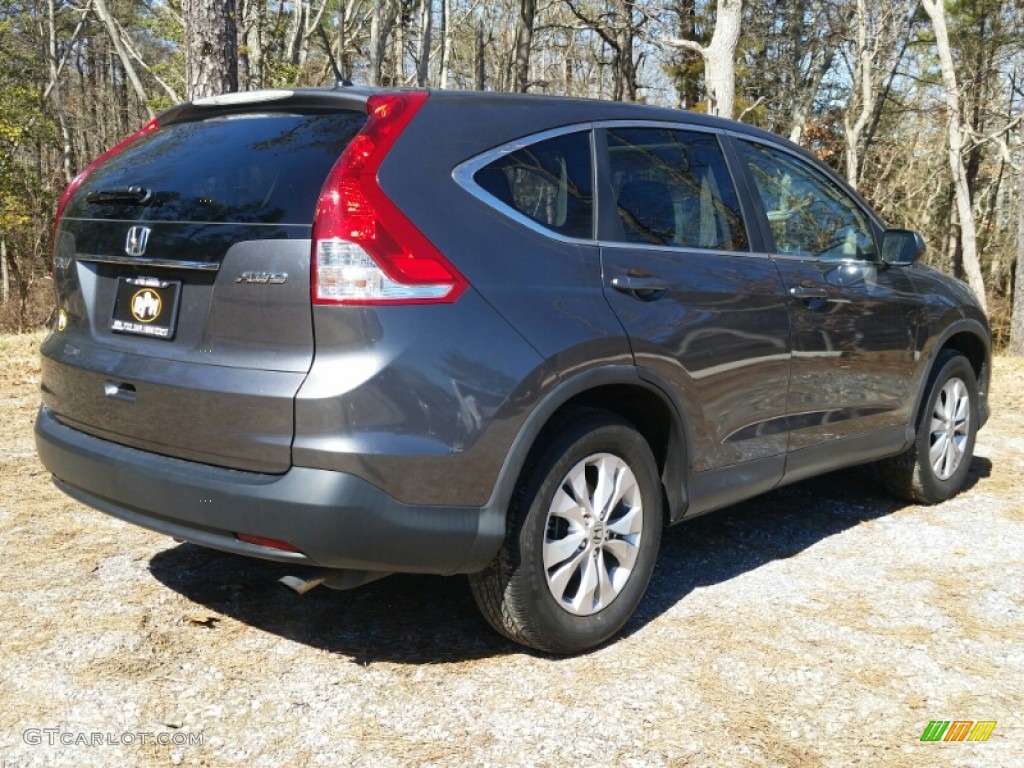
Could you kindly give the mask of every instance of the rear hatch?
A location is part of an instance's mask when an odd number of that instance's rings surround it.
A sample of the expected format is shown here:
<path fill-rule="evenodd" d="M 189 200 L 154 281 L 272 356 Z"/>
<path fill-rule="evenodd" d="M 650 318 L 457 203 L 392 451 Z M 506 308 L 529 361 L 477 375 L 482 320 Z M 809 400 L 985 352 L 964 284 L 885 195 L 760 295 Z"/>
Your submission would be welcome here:
<path fill-rule="evenodd" d="M 356 99 L 349 102 L 332 93 L 267 92 L 183 105 L 159 117 L 159 125 L 93 169 L 69 199 L 57 223 L 54 273 L 58 306 L 58 329 L 43 346 L 43 402 L 64 424 L 116 442 L 175 457 L 259 472 L 284 472 L 291 464 L 295 395 L 311 365 L 314 352 L 310 294 L 310 238 L 314 213 L 323 183 L 336 160 L 366 121 L 365 106 Z"/>

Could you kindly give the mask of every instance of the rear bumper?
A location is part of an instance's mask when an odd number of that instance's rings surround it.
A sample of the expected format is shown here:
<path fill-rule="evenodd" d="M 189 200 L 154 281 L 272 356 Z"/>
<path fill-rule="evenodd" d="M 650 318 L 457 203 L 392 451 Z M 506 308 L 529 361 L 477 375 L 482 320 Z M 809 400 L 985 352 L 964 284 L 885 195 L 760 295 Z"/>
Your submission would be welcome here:
<path fill-rule="evenodd" d="M 81 502 L 128 522 L 208 547 L 264 559 L 342 569 L 448 574 L 481 570 L 493 558 L 504 536 L 504 514 L 488 508 L 404 505 L 360 477 L 330 470 L 295 467 L 280 475 L 243 472 L 165 457 L 87 435 L 58 422 L 45 406 L 36 417 L 35 433 L 38 455 L 59 488 Z M 238 532 L 289 542 L 300 550 L 299 554 L 238 541 Z"/>

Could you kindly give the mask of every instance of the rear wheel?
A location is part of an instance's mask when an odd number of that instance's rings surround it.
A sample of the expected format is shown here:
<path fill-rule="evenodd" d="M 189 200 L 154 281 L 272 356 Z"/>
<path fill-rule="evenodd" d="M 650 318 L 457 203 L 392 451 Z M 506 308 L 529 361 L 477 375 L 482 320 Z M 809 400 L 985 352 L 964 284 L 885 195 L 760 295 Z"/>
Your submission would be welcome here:
<path fill-rule="evenodd" d="M 916 439 L 908 451 L 881 463 L 883 481 L 890 492 L 898 497 L 924 504 L 934 504 L 948 499 L 960 490 L 966 478 L 972 458 L 978 422 L 978 389 L 975 374 L 968 360 L 956 350 L 943 350 L 937 359 L 930 379 L 928 392 L 918 417 Z"/>
<path fill-rule="evenodd" d="M 655 461 L 644 438 L 630 424 L 612 415 L 596 414 L 581 418 L 562 431 L 525 471 L 509 512 L 509 533 L 497 557 L 483 572 L 470 576 L 474 597 L 485 618 L 502 634 L 527 646 L 553 653 L 576 653 L 595 646 L 617 633 L 633 614 L 649 582 L 660 541 L 662 522 L 662 492 Z"/>

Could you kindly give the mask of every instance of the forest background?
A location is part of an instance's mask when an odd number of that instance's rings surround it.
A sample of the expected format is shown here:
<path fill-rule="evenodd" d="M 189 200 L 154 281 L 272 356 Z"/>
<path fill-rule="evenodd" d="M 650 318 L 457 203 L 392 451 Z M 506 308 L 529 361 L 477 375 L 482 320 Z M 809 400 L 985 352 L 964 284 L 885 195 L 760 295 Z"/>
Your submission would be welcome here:
<path fill-rule="evenodd" d="M 839 171 L 877 208 L 889 226 L 917 229 L 929 244 L 926 263 L 968 281 L 987 304 L 997 348 L 1024 355 L 1024 265 L 1024 193 L 1024 3 L 1020 0 L 784 0 L 757 3 L 738 0 L 120 0 L 0 0 L 0 330 L 26 331 L 47 324 L 53 309 L 50 269 L 53 217 L 62 190 L 88 162 L 172 103 L 225 91 L 333 84 L 341 79 L 360 84 L 529 92 L 636 101 L 718 114 L 767 128 L 804 146 Z"/>

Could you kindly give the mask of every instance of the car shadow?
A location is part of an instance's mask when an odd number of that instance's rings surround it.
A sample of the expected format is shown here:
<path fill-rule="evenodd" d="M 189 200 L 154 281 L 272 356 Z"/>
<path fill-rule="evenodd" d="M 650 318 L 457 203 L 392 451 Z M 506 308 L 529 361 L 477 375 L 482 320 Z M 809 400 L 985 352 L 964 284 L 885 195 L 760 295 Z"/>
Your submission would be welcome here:
<path fill-rule="evenodd" d="M 321 587 L 301 596 L 277 582 L 283 575 L 310 577 L 313 569 L 263 561 L 206 549 L 188 543 L 155 554 L 149 565 L 155 578 L 187 599 L 270 634 L 346 657 L 358 664 L 385 662 L 416 664 L 457 662 L 525 651 L 522 647 L 495 635 L 476 609 L 466 578 L 398 574 L 344 593 Z M 649 590 L 622 634 L 632 634 L 668 610 L 697 588 L 719 584 L 772 562 L 794 556 L 821 541 L 867 521 L 884 517 L 906 505 L 887 496 L 879 487 L 870 466 L 841 471 L 788 486 L 666 530 Z M 991 474 L 992 464 L 987 458 L 974 457 L 965 490 Z"/>

